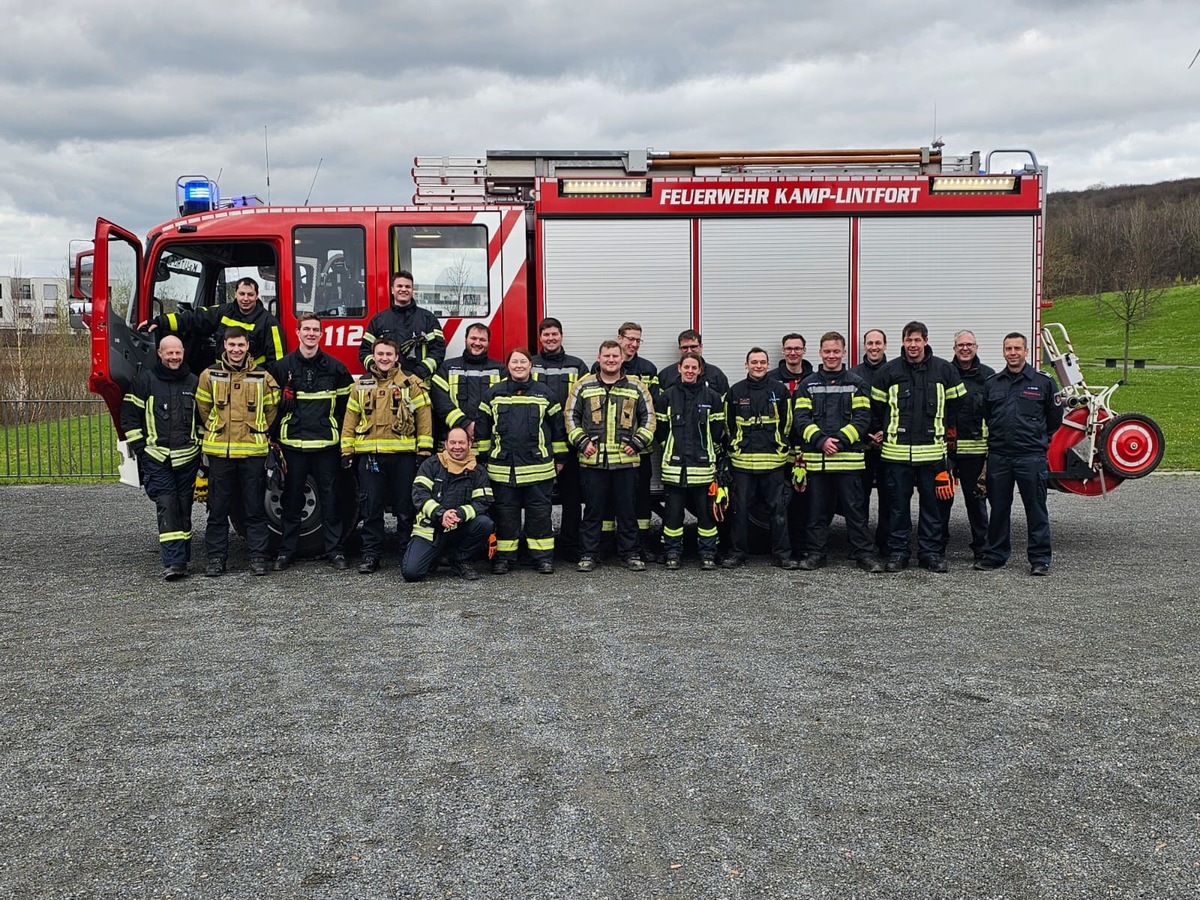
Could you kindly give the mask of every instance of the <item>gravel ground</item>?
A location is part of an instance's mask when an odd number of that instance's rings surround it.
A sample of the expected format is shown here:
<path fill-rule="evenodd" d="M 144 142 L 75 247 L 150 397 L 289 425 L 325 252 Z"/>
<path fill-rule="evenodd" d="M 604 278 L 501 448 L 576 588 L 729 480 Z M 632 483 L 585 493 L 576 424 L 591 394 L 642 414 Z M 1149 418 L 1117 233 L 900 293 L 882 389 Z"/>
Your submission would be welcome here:
<path fill-rule="evenodd" d="M 1020 556 L 1002 572 L 972 572 L 960 506 L 949 575 L 866 576 L 843 562 L 817 573 L 786 573 L 759 562 L 739 572 L 566 573 L 403 585 L 393 557 L 376 576 L 336 573 L 314 561 L 259 580 L 245 575 L 239 547 L 226 578 L 161 582 L 150 501 L 122 485 L 0 488 L 0 659 L 1 897 L 606 898 L 1174 898 L 1200 895 L 1200 630 L 1194 602 L 1200 477 L 1166 476 L 1124 485 L 1109 498 L 1051 497 L 1057 556 L 1052 578 L 1031 579 Z"/>

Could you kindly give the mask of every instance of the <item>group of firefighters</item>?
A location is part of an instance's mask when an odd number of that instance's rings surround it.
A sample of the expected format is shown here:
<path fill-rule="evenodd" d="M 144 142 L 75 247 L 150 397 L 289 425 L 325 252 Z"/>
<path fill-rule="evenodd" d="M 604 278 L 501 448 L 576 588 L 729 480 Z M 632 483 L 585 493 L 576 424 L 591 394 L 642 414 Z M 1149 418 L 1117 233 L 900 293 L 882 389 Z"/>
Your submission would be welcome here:
<path fill-rule="evenodd" d="M 654 560 L 678 570 L 682 560 L 685 510 L 695 515 L 700 568 L 737 568 L 749 557 L 754 513 L 767 523 L 771 563 L 784 569 L 818 570 L 828 562 L 828 532 L 835 513 L 844 517 L 851 558 L 866 572 L 901 572 L 911 561 L 912 495 L 918 493 L 916 556 L 921 567 L 944 574 L 952 503 L 961 483 L 977 570 L 1004 567 L 1010 555 L 1010 511 L 1016 487 L 1026 508 L 1030 574 L 1048 575 L 1051 558 L 1046 449 L 1062 418 L 1051 380 L 1028 363 L 1028 339 L 1014 332 L 1003 339 L 1004 368 L 998 373 L 979 362 L 974 334 L 960 330 L 949 361 L 933 355 L 924 323 L 904 325 L 901 355 L 889 360 L 883 330 L 866 331 L 862 363 L 847 365 L 845 336 L 831 330 L 820 337 L 818 366 L 805 360 L 806 342 L 798 332 L 783 336 L 778 367 L 760 346 L 748 350 L 745 378 L 734 384 L 703 356 L 701 334 L 689 328 L 678 335 L 679 360 L 660 369 L 640 355 L 641 327 L 629 321 L 599 347 L 594 364 L 564 352 L 562 322 L 549 317 L 538 324 L 539 354 L 517 347 L 502 361 L 489 357 L 490 330 L 479 322 L 467 326 L 464 354 L 448 360 L 438 318 L 414 302 L 412 274 L 400 270 L 391 279 L 392 305 L 371 319 L 358 352 L 366 374 L 355 380 L 344 364 L 321 349 L 322 323 L 315 313 L 298 317 L 296 350 L 285 354 L 279 324 L 262 305 L 254 279 L 241 279 L 229 303 L 154 318 L 142 326 L 160 333 L 157 362 L 140 372 L 125 397 L 121 424 L 157 513 L 165 579 L 188 575 L 194 486 L 203 453 L 208 481 L 205 576 L 226 572 L 230 516 L 243 521 L 250 573 L 287 570 L 297 554 L 309 475 L 317 490 L 326 559 L 338 571 L 349 568 L 344 549 L 347 527 L 362 519 L 361 574 L 377 572 L 386 546 L 385 510 L 394 512 L 403 579 L 420 581 L 441 561 L 466 580 L 480 577 L 473 564 L 494 537 L 490 571 L 501 576 L 516 567 L 521 538 L 535 571 L 552 575 L 556 557 L 591 573 L 608 547 L 635 572 Z M 282 477 L 282 536 L 272 561 L 264 500 L 268 477 Z M 183 336 L 215 339 L 221 355 L 197 375 L 186 365 Z M 660 446 L 663 492 L 661 548 L 651 530 L 651 453 Z M 557 483 L 562 512 L 557 539 L 552 525 L 551 491 Z M 872 535 L 868 525 L 871 493 L 878 494 L 878 523 Z"/>

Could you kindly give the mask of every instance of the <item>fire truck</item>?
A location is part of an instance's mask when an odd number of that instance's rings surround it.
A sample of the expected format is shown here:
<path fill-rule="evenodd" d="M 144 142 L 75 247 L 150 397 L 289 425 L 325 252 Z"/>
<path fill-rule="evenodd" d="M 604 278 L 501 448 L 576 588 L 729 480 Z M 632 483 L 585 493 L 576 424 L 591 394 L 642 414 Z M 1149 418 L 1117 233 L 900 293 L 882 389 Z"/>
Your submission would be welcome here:
<path fill-rule="evenodd" d="M 999 368 L 1003 335 L 1017 330 L 1039 340 L 1047 169 L 1026 149 L 949 156 L 937 145 L 923 148 L 789 151 L 491 151 L 480 157 L 417 157 L 412 172 L 417 193 L 405 206 L 268 206 L 253 197 L 220 198 L 218 185 L 203 177 L 182 177 L 176 185 L 179 216 L 152 229 L 144 240 L 108 220 L 98 219 L 92 248 L 77 256 L 75 295 L 89 300 L 93 363 L 89 387 L 105 399 L 116 420 L 121 398 L 139 367 L 153 357 L 153 337 L 137 330 L 138 323 L 178 309 L 224 302 L 238 276 L 255 276 L 289 340 L 299 313 L 316 312 L 324 322 L 324 348 L 361 373 L 357 350 L 370 318 L 389 304 L 389 274 L 402 268 L 415 274 L 415 301 L 441 317 L 450 357 L 462 352 L 467 325 L 479 321 L 491 326 L 493 357 L 520 345 L 536 348 L 535 322 L 547 315 L 563 321 L 567 350 L 588 360 L 625 320 L 643 326 L 642 354 L 660 366 L 677 359 L 676 336 L 687 327 L 702 332 L 706 358 L 732 373 L 740 372 L 749 347 L 777 348 L 782 335 L 795 331 L 814 338 L 831 329 L 847 335 L 851 360 L 864 330 L 881 327 L 897 344 L 901 325 L 914 319 L 926 322 L 934 350 L 949 357 L 954 331 L 968 327 L 977 335 L 983 360 Z M 91 267 L 90 286 L 79 278 Z"/>

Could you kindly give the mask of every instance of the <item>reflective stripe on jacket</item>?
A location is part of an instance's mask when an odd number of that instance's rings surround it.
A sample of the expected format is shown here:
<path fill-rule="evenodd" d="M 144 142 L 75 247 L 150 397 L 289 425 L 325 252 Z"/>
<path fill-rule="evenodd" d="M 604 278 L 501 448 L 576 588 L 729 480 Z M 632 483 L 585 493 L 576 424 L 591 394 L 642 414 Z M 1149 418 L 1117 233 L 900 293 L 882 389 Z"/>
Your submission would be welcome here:
<path fill-rule="evenodd" d="M 432 402 L 422 380 L 417 376 L 407 374 L 397 367 L 380 376 L 369 361 L 370 374 L 359 379 L 352 389 L 348 400 L 341 433 L 341 454 L 433 452 Z"/>
<path fill-rule="evenodd" d="M 241 369 L 234 369 L 223 359 L 200 374 L 196 397 L 196 405 L 204 430 L 202 449 L 206 454 L 231 458 L 263 456 L 267 454 L 269 441 L 268 432 L 277 415 L 280 392 L 277 384 L 271 374 L 251 362 Z"/>
<path fill-rule="evenodd" d="M 794 396 L 795 421 L 794 426 L 798 445 L 802 447 L 805 466 L 809 471 L 854 471 L 865 467 L 864 438 L 869 428 L 871 416 L 870 388 L 861 378 L 845 368 L 831 373 L 821 366 L 798 386 Z M 830 437 L 838 443 L 838 453 L 825 455 L 823 445 Z"/>

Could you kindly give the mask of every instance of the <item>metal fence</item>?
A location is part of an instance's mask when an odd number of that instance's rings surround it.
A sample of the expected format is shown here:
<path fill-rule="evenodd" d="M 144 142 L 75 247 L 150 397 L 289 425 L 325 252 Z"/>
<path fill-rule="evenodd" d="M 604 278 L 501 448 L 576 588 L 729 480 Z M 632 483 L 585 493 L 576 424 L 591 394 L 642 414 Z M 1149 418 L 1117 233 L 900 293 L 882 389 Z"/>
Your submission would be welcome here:
<path fill-rule="evenodd" d="M 117 434 L 106 405 L 99 399 L 80 400 L 0 400 L 0 481 L 51 482 L 61 480 L 81 480 L 117 477 L 121 457 L 116 448 Z"/>

